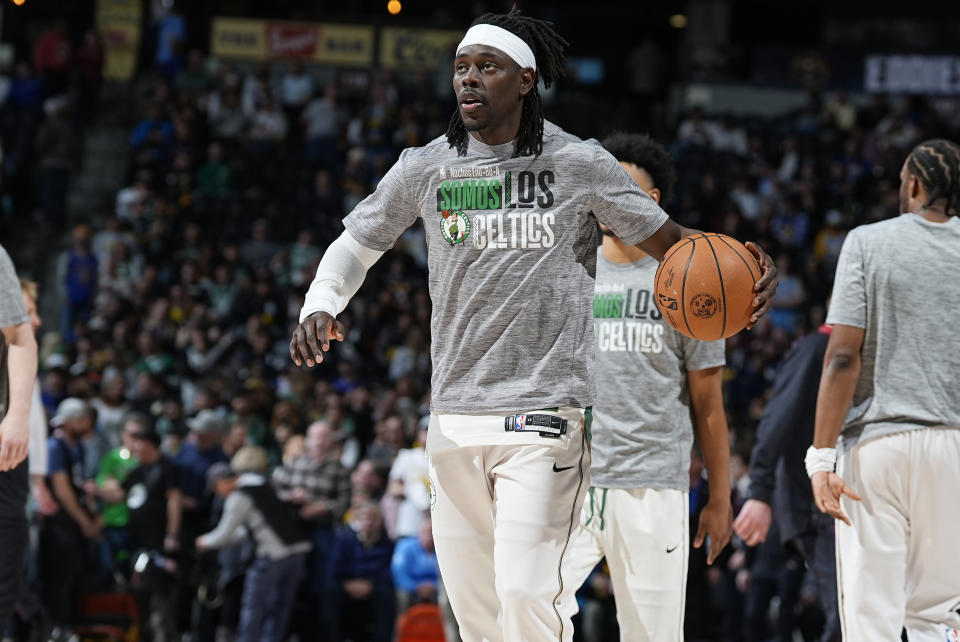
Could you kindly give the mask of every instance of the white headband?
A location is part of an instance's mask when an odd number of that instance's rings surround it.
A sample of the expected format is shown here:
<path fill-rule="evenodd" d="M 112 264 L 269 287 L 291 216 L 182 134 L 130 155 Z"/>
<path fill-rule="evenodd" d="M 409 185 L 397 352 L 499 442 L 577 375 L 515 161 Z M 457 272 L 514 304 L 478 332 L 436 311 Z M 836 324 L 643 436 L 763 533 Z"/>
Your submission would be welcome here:
<path fill-rule="evenodd" d="M 487 45 L 501 50 L 518 64 L 522 68 L 532 68 L 536 71 L 536 61 L 532 49 L 519 37 L 503 28 L 488 24 L 478 24 L 471 27 L 457 47 L 457 55 L 465 46 L 476 45 Z"/>

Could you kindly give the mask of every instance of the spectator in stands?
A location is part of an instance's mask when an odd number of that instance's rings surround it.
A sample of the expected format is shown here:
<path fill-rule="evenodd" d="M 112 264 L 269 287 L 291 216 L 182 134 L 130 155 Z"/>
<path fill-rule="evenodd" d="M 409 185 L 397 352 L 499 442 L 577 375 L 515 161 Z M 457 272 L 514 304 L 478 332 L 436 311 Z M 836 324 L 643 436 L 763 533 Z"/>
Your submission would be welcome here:
<path fill-rule="evenodd" d="M 400 450 L 404 447 L 406 439 L 403 419 L 396 415 L 392 415 L 387 417 L 377 425 L 373 442 L 369 446 L 365 456 L 380 465 L 389 466 L 396 458 Z"/>
<path fill-rule="evenodd" d="M 229 461 L 220 445 L 227 428 L 226 419 L 220 414 L 212 410 L 203 409 L 194 418 L 186 422 L 190 432 L 174 460 L 178 467 L 181 477 L 181 487 L 184 494 L 185 521 L 191 521 L 191 527 L 202 528 L 209 510 L 208 496 L 206 490 L 206 473 L 212 464 Z"/>
<path fill-rule="evenodd" d="M 68 398 L 59 404 L 51 423 L 57 429 L 48 441 L 48 471 L 47 482 L 58 507 L 56 513 L 44 517 L 40 525 L 39 566 L 42 600 L 52 620 L 58 628 L 67 629 L 73 622 L 75 601 L 84 573 L 87 569 L 90 546 L 100 535 L 102 524 L 100 517 L 94 514 L 85 488 L 83 450 L 80 441 L 94 429 L 88 404 L 80 399 Z"/>
<path fill-rule="evenodd" d="M 77 81 L 76 85 L 78 92 L 76 109 L 79 123 L 83 125 L 90 125 L 96 120 L 98 100 L 102 83 L 102 73 L 104 62 L 104 52 L 98 32 L 93 29 L 88 29 L 84 35 L 83 42 L 75 53 L 73 62 L 77 73 Z"/>
<path fill-rule="evenodd" d="M 187 26 L 185 18 L 178 12 L 173 0 L 164 4 L 164 8 L 167 12 L 158 21 L 156 27 L 156 39 L 157 45 L 155 57 L 156 66 L 164 73 L 171 84 L 184 65 L 184 47 L 187 37 Z"/>
<path fill-rule="evenodd" d="M 232 473 L 220 469 L 209 481 L 217 494 L 226 498 L 223 513 L 215 530 L 197 538 L 197 550 L 218 549 L 236 542 L 248 532 L 256 544 L 256 556 L 252 566 L 247 572 L 243 594 L 243 603 L 237 635 L 237 642 L 281 642 L 286 639 L 286 630 L 310 545 L 295 516 L 279 498 L 267 480 L 268 456 L 262 448 L 252 446 L 241 449 L 231 460 Z"/>
<path fill-rule="evenodd" d="M 71 50 L 70 43 L 66 35 L 66 23 L 64 19 L 60 18 L 38 38 L 34 48 L 34 65 L 38 73 L 43 77 L 47 92 L 47 96 L 57 96 L 65 93 L 67 89 Z"/>
<path fill-rule="evenodd" d="M 334 433 L 326 422 L 315 422 L 307 428 L 306 448 L 307 452 L 274 471 L 273 482 L 280 499 L 297 507 L 300 517 L 306 525 L 313 544 L 313 559 L 308 575 L 313 599 L 311 607 L 320 619 L 321 630 L 326 631 L 330 628 L 331 606 L 326 598 L 329 594 L 328 578 L 331 566 L 330 557 L 336 535 L 335 526 L 340 524 L 349 503 L 350 491 L 349 472 L 341 464 L 334 446 Z"/>
<path fill-rule="evenodd" d="M 417 536 L 430 508 L 430 484 L 425 449 L 427 434 L 427 424 L 421 423 L 414 446 L 410 448 L 398 450 L 390 469 L 388 486 L 386 491 L 385 504 L 390 500 L 396 503 L 395 522 L 388 525 L 387 530 L 392 539 L 397 540 L 404 538 Z M 400 418 L 393 417 L 385 421 L 395 424 Z"/>
<path fill-rule="evenodd" d="M 438 570 L 432 531 L 432 524 L 429 518 L 425 518 L 422 522 L 417 536 L 403 537 L 397 541 L 391 564 L 392 578 L 397 591 L 398 609 L 401 613 L 406 611 L 411 605 L 421 603 L 437 604 Z"/>
<path fill-rule="evenodd" d="M 331 170 L 336 170 L 337 145 L 336 137 L 340 119 L 336 103 L 336 87 L 331 84 L 322 92 L 316 91 L 312 100 L 307 104 L 302 113 L 301 120 L 305 129 L 306 141 L 306 157 L 311 164 Z"/>
<path fill-rule="evenodd" d="M 212 86 L 212 80 L 205 67 L 206 63 L 203 52 L 198 49 L 191 49 L 188 54 L 186 67 L 178 73 L 175 83 L 177 89 L 183 97 L 191 103 L 195 103 Z"/>
<path fill-rule="evenodd" d="M 41 125 L 37 134 L 35 148 L 38 170 L 38 186 L 44 213 L 50 225 L 58 232 L 65 224 L 68 216 L 67 205 L 67 197 L 71 173 L 79 163 L 80 155 L 80 143 L 67 116 L 69 106 L 66 97 L 47 99 L 44 105 L 47 117 Z"/>
<path fill-rule="evenodd" d="M 131 136 L 131 147 L 135 153 L 141 154 L 150 164 L 160 164 L 169 158 L 173 145 L 173 126 L 169 119 L 164 114 L 160 106 L 153 105 L 149 110 L 146 118 L 136 125 Z"/>
<path fill-rule="evenodd" d="M 231 170 L 224 160 L 224 150 L 222 144 L 214 142 L 209 145 L 207 152 L 207 161 L 198 168 L 196 176 L 196 186 L 201 197 L 222 198 L 228 195 L 231 184 Z"/>
<path fill-rule="evenodd" d="M 347 639 L 371 642 L 389 642 L 392 635 L 394 615 L 396 611 L 395 597 L 390 567 L 394 546 L 383 529 L 381 517 L 377 505 L 371 502 L 358 508 L 349 529 L 344 529 L 337 538 L 332 558 L 333 576 L 338 586 L 335 595 L 336 613 L 338 617 L 337 628 Z"/>
<path fill-rule="evenodd" d="M 288 69 L 281 78 L 280 89 L 281 102 L 289 123 L 299 123 L 301 113 L 314 92 L 314 79 L 305 69 L 304 65 L 299 60 L 295 60 L 290 65 Z"/>
<path fill-rule="evenodd" d="M 90 404 L 97 411 L 97 429 L 104 437 L 111 447 L 117 448 L 121 443 L 121 427 L 126 415 L 130 410 L 126 398 L 126 383 L 120 373 L 115 370 L 107 370 L 100 381 L 100 394 L 91 400 Z"/>
<path fill-rule="evenodd" d="M 131 553 L 129 527 L 129 509 L 123 497 L 109 496 L 110 491 L 103 492 L 107 489 L 120 489 L 127 476 L 138 464 L 135 454 L 135 435 L 147 429 L 148 421 L 145 416 L 133 413 L 127 416 L 123 422 L 122 431 L 122 444 L 106 454 L 101 462 L 96 480 L 99 495 L 103 498 L 102 514 L 103 520 L 102 538 L 99 543 L 101 574 L 111 577 L 118 571 L 125 576 L 129 575 L 129 558 Z"/>
<path fill-rule="evenodd" d="M 180 547 L 180 533 L 182 514 L 182 496 L 173 462 L 160 452 L 161 437 L 152 427 L 141 424 L 130 432 L 137 464 L 119 484 L 116 480 L 108 480 L 99 492 L 104 500 L 116 503 L 125 501 L 129 511 L 129 538 L 135 561 L 135 585 L 141 619 L 140 629 L 146 642 L 173 640 L 176 626 L 175 608 L 179 584 L 172 574 L 177 568 L 175 559 Z"/>

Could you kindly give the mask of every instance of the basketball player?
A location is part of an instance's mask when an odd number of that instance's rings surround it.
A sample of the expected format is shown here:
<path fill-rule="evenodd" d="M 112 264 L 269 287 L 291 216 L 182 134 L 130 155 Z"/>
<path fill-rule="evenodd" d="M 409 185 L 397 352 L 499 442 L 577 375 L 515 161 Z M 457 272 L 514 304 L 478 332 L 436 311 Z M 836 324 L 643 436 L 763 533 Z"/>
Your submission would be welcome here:
<path fill-rule="evenodd" d="M 910 642 L 938 642 L 960 640 L 960 506 L 957 496 L 960 485 L 960 352 L 955 319 L 960 290 L 960 145 L 941 139 L 922 142 L 908 155 L 900 174 L 900 217 L 853 229 L 843 242 L 827 322 L 833 326 L 826 350 L 816 412 L 814 441 L 805 462 L 818 508 L 843 522 L 836 529 L 838 583 L 843 640 L 850 642 L 898 640 L 903 626 Z"/>
<path fill-rule="evenodd" d="M 17 601 L 28 542 L 28 531 L 25 511 L 29 485 L 28 463 L 24 462 L 28 453 L 30 408 L 37 367 L 37 346 L 12 261 L 4 249 L 0 246 L 0 354 L 0 632 L 4 629 Z"/>
<path fill-rule="evenodd" d="M 576 587 L 563 576 L 560 565 L 589 484 L 584 410 L 594 403 L 592 305 L 597 219 L 607 224 L 627 245 L 639 245 L 656 259 L 691 230 L 677 226 L 630 178 L 614 158 L 593 142 L 584 142 L 543 120 L 536 80 L 549 87 L 563 71 L 565 42 L 548 23 L 513 13 L 478 18 L 457 48 L 452 80 L 458 103 L 447 134 L 420 148 L 406 149 L 375 190 L 343 220 L 347 231 L 325 251 L 289 347 L 295 364 L 321 362 L 331 339 L 343 340 L 344 327 L 335 319 L 361 284 L 367 270 L 418 217 L 424 220 L 428 244 L 429 284 L 432 302 L 432 395 L 427 447 L 433 499 L 433 524 L 438 562 L 464 642 L 514 640 L 529 642 L 572 640 L 570 618 L 556 608 Z M 752 320 L 765 311 L 776 284 L 771 258 L 756 250 L 764 267 Z"/>
<path fill-rule="evenodd" d="M 701 513 L 694 547 L 702 546 L 706 534 L 710 536 L 709 564 L 729 541 L 732 530 L 729 465 L 729 441 L 721 388 L 725 341 L 704 342 L 685 337 L 665 322 L 654 302 L 653 290 L 657 261 L 635 246 L 626 245 L 602 224 L 603 239 L 597 262 L 594 326 L 598 341 L 595 374 L 600 381 L 593 410 L 591 487 L 564 567 L 574 587 L 579 587 L 605 555 L 612 577 L 621 641 L 682 641 L 689 537 L 689 479 L 690 455 L 695 428 L 708 473 L 709 501 Z M 668 201 L 675 174 L 668 152 L 647 136 L 616 133 L 601 144 L 656 203 Z M 575 610 L 575 599 L 567 604 Z"/>

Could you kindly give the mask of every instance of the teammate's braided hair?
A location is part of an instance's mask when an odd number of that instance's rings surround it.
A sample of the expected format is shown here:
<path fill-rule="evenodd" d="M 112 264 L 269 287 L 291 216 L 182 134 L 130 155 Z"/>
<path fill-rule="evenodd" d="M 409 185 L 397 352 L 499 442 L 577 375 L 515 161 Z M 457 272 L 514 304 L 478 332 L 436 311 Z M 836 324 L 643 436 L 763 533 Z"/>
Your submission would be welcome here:
<path fill-rule="evenodd" d="M 630 163 L 645 170 L 650 176 L 654 185 L 660 192 L 660 201 L 663 206 L 669 204 L 676 178 L 676 172 L 673 162 L 665 148 L 646 134 L 634 134 L 622 132 L 616 132 L 605 138 L 600 144 L 618 161 Z"/>
<path fill-rule="evenodd" d="M 946 199 L 944 213 L 949 216 L 960 215 L 960 145 L 945 139 L 932 139 L 919 144 L 908 157 L 907 162 L 908 171 L 917 177 L 930 197 L 924 207 L 931 207 L 937 200 Z"/>
<path fill-rule="evenodd" d="M 552 23 L 519 14 L 519 9 L 513 8 L 508 14 L 483 14 L 470 25 L 489 24 L 502 28 L 521 38 L 532 50 L 537 63 L 536 78 L 542 80 L 545 88 L 549 88 L 553 82 L 565 74 L 566 58 L 562 49 L 569 43 L 555 31 Z M 541 100 L 536 82 L 523 99 L 520 126 L 514 146 L 514 156 L 538 156 L 542 153 L 544 120 Z M 447 140 L 451 148 L 455 147 L 461 157 L 467 153 L 468 133 L 457 108 L 450 121 L 447 132 Z"/>

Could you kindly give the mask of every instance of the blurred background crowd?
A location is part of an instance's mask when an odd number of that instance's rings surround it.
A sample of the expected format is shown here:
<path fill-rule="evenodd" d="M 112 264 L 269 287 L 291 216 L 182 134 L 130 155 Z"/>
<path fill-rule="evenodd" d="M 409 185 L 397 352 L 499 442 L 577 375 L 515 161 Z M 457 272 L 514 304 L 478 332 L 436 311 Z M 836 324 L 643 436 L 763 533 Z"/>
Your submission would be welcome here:
<path fill-rule="evenodd" d="M 39 280 L 42 400 L 50 425 L 47 472 L 36 478 L 30 585 L 7 636 L 18 640 L 54 627 L 67 632 L 83 614 L 76 601 L 81 594 L 130 589 L 152 618 L 142 618 L 144 639 L 231 640 L 250 605 L 265 600 L 284 582 L 257 565 L 264 556 L 306 555 L 302 580 L 289 591 L 291 630 L 301 640 L 390 640 L 396 616 L 413 604 L 438 601 L 438 580 L 429 527 L 429 495 L 423 446 L 428 414 L 431 308 L 426 286 L 426 244 L 418 222 L 374 268 L 342 318 L 348 334 L 318 369 L 295 368 L 287 354 L 290 333 L 323 250 L 341 231 L 340 219 L 373 190 L 404 147 L 423 144 L 443 133 L 454 105 L 445 70 L 376 68 L 362 72 L 296 60 L 253 60 L 215 56 L 207 25 L 167 1 L 148 3 L 137 72 L 124 82 L 104 82 L 105 43 L 89 13 L 86 22 L 40 12 L 17 18 L 11 59 L 0 71 L 2 158 L 0 232 L 21 273 Z M 682 224 L 758 242 L 776 259 L 781 281 L 772 311 L 752 330 L 728 339 L 724 395 L 731 431 L 734 512 L 749 494 L 749 452 L 778 364 L 795 339 L 822 325 L 836 261 L 847 229 L 897 214 L 898 171 L 907 151 L 921 139 L 959 133 L 956 113 L 921 95 L 894 96 L 802 82 L 802 100 L 778 114 L 754 114 L 688 101 L 670 107 L 647 98 L 659 85 L 622 87 L 634 116 L 619 110 L 608 119 L 578 119 L 562 84 L 552 97 L 558 124 L 585 137 L 601 138 L 615 128 L 650 132 L 670 150 L 678 168 L 675 196 L 664 208 Z M 774 549 L 750 549 L 735 538 L 717 564 L 707 568 L 702 551 L 691 551 L 687 631 L 690 640 L 766 640 L 788 629 L 812 641 L 821 622 L 813 586 L 796 562 Z M 240 541 L 213 530 L 231 508 L 228 496 L 251 475 L 265 481 L 296 523 L 296 535 L 254 533 Z M 615 621 L 608 579 L 601 567 L 579 594 L 591 621 L 576 634 L 583 640 L 612 639 Z M 694 453 L 689 477 L 693 494 L 704 485 L 703 464 Z M 652 46 L 644 60 L 661 60 L 671 50 Z M 692 62 L 686 73 L 709 73 L 710 64 Z M 97 199 L 96 182 L 118 186 Z"/>

